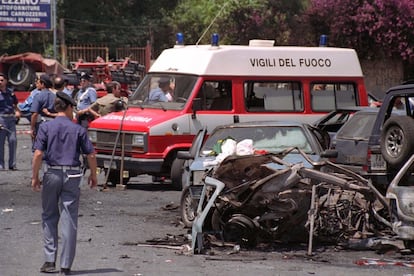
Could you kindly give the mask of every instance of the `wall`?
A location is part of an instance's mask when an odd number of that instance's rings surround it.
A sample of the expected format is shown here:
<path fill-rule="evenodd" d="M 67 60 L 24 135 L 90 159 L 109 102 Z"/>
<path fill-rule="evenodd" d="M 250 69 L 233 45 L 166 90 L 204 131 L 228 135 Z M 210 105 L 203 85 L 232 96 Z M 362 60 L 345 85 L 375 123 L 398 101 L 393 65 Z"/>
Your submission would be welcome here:
<path fill-rule="evenodd" d="M 362 60 L 361 65 L 365 78 L 365 84 L 368 92 L 371 93 L 378 98 L 381 99 L 386 91 L 391 87 L 402 83 L 404 79 L 404 69 L 402 61 L 398 60 L 385 59 L 383 60 Z"/>

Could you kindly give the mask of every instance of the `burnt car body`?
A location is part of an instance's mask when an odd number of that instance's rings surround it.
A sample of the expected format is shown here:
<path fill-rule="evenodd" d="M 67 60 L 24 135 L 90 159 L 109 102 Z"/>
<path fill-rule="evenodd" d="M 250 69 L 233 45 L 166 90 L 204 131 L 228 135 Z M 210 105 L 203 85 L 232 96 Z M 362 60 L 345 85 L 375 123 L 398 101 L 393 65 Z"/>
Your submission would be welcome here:
<path fill-rule="evenodd" d="M 386 196 L 390 201 L 390 205 L 393 210 L 392 223 L 392 227 L 394 232 L 408 243 L 408 247 L 412 247 L 414 238 L 414 178 L 413 174 L 414 170 L 414 154 L 410 158 L 399 171 L 391 182 L 387 190 Z"/>
<path fill-rule="evenodd" d="M 185 159 L 184 168 L 182 176 L 183 189 L 181 196 L 181 203 L 180 208 L 182 220 L 185 226 L 190 227 L 195 216 L 199 197 L 203 183 L 203 177 L 206 171 L 218 165 L 220 161 L 220 155 L 217 151 L 218 142 L 230 137 L 238 142 L 242 141 L 246 139 L 251 139 L 255 153 L 278 153 L 293 147 L 297 147 L 307 154 L 312 161 L 319 161 L 321 153 L 326 149 L 329 144 L 329 138 L 327 133 L 309 125 L 303 123 L 289 122 L 266 121 L 264 122 L 252 122 L 242 123 L 220 126 L 214 129 L 207 139 L 205 129 L 200 131 L 193 141 L 193 145 L 189 152 L 182 152 L 177 155 L 178 158 Z M 289 162 L 296 163 L 302 162 L 309 167 L 312 165 L 296 151 L 285 155 L 285 160 Z M 274 166 L 280 167 L 280 165 L 274 164 Z"/>
<path fill-rule="evenodd" d="M 208 173 L 204 180 L 204 184 L 197 211 L 197 215 L 192 228 L 192 248 L 194 253 L 201 253 L 205 247 L 203 233 L 215 233 L 225 241 L 237 243 L 246 247 L 253 247 L 260 241 L 299 242 L 312 241 L 315 236 L 319 242 L 344 243 L 354 238 L 371 238 L 380 232 L 390 233 L 391 226 L 388 201 L 368 180 L 357 174 L 325 160 L 319 162 L 307 161 L 313 164 L 312 168 L 306 167 L 301 163 L 291 163 L 284 160 L 283 155 L 268 154 L 260 156 L 227 157 L 218 167 Z M 284 166 L 282 169 L 274 169 L 273 163 Z M 306 158 L 306 154 L 292 147 L 291 151 L 298 151 Z"/>

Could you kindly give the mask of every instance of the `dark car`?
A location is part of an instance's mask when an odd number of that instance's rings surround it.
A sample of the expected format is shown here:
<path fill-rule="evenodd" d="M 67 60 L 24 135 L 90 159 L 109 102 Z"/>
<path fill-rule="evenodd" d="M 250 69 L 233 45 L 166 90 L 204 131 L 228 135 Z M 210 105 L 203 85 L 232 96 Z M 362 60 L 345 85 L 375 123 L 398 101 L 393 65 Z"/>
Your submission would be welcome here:
<path fill-rule="evenodd" d="M 354 106 L 353 107 L 341 108 L 332 111 L 318 119 L 319 120 L 314 121 L 312 125 L 324 131 L 328 132 L 331 138 L 335 136 L 338 131 L 357 111 L 364 109 L 368 107 Z"/>
<path fill-rule="evenodd" d="M 364 109 L 356 113 L 338 132 L 332 142 L 332 149 L 338 153 L 337 158 L 333 160 L 335 162 L 353 170 L 371 179 L 374 184 L 381 192 L 385 193 L 386 189 L 396 173 L 414 152 L 414 84 L 408 84 L 394 87 L 389 89 L 386 93 L 379 108 L 370 108 Z"/>
<path fill-rule="evenodd" d="M 370 177 L 367 171 L 368 163 L 368 159 L 370 158 L 372 168 L 385 169 L 386 164 L 381 154 L 368 156 L 368 142 L 372 134 L 372 130 L 379 110 L 378 108 L 365 108 L 355 113 L 338 131 L 334 136 L 331 142 L 331 150 L 335 153 L 336 157 L 332 161 L 363 176 Z"/>

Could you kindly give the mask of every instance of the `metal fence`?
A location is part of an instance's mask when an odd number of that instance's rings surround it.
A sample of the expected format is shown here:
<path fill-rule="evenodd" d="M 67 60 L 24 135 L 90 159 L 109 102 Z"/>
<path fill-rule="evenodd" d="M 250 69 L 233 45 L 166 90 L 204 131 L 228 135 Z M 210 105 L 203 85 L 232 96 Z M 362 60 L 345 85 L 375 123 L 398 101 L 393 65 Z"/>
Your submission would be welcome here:
<path fill-rule="evenodd" d="M 95 62 L 98 57 L 102 58 L 106 63 L 109 59 L 109 47 L 104 46 L 88 45 L 73 45 L 67 47 L 67 60 L 70 62 L 76 62 L 80 60 L 84 61 L 85 62 Z"/>
<path fill-rule="evenodd" d="M 84 62 L 94 62 L 101 58 L 105 62 L 109 62 L 109 56 L 110 48 L 104 45 L 71 45 L 66 47 L 66 53 L 67 60 L 71 63 L 81 60 Z M 147 72 L 149 68 L 151 63 L 151 47 L 149 43 L 144 47 L 132 47 L 116 48 L 116 59 L 117 61 L 125 59 L 127 57 L 131 60 L 137 61 L 140 65 L 141 64 L 145 66 Z"/>

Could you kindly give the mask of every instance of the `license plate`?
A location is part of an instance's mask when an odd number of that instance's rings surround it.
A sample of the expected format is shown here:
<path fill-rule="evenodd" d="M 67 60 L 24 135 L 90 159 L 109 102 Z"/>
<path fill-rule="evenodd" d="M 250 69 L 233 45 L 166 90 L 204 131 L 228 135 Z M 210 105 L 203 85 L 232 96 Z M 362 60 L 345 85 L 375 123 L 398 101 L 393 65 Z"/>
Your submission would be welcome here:
<path fill-rule="evenodd" d="M 109 168 L 110 162 L 111 161 L 104 161 L 104 168 Z M 112 162 L 111 167 L 111 169 L 117 169 L 116 164 L 115 162 Z"/>
<path fill-rule="evenodd" d="M 372 154 L 371 157 L 371 170 L 386 170 L 386 163 L 381 154 Z"/>

